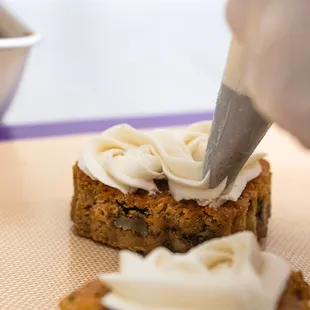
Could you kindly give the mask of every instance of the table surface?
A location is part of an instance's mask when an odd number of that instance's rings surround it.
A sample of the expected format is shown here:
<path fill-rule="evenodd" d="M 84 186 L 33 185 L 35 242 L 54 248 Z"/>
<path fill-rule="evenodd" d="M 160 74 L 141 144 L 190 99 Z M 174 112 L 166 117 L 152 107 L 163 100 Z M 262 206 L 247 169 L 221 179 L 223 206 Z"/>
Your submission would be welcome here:
<path fill-rule="evenodd" d="M 230 36 L 224 18 L 223 10 L 225 0 L 35 0 L 3 0 L 35 30 L 42 33 L 43 39 L 32 54 L 22 83 L 13 105 L 5 118 L 6 123 L 15 124 L 98 118 L 106 118 L 118 116 L 162 114 L 209 110 L 213 109 L 227 52 Z"/>
<path fill-rule="evenodd" d="M 70 231 L 71 225 L 69 216 L 70 202 L 72 191 L 72 166 L 86 140 L 94 134 L 80 134 L 65 136 L 42 137 L 37 139 L 9 140 L 0 142 L 0 160 L 2 164 L 0 178 L 1 197 L 0 204 L 0 260 L 1 264 L 0 281 L 0 308 L 4 310 L 9 309 L 56 309 L 57 303 L 61 297 L 94 277 L 99 273 L 117 269 L 117 251 L 77 237 Z M 261 144 L 261 148 L 267 151 L 273 174 L 272 197 L 272 217 L 265 245 L 267 249 L 288 259 L 295 269 L 302 269 L 307 280 L 310 281 L 310 212 L 309 193 L 310 155 L 288 136 L 277 128 L 272 128 Z"/>

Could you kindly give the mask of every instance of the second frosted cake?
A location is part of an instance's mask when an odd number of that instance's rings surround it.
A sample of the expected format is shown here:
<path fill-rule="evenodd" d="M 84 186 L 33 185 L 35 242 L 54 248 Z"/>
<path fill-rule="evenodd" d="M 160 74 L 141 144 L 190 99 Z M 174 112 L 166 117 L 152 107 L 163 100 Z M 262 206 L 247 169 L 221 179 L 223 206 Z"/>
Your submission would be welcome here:
<path fill-rule="evenodd" d="M 116 126 L 104 132 L 86 145 L 79 160 L 74 167 L 74 192 L 72 203 L 71 215 L 76 233 L 114 247 L 147 253 L 159 246 L 164 246 L 175 252 L 185 252 L 194 246 L 212 238 L 224 236 L 240 231 L 249 230 L 255 233 L 259 239 L 266 236 L 270 209 L 270 183 L 271 179 L 269 163 L 263 159 L 264 154 L 257 153 L 252 156 L 241 171 L 229 193 L 223 195 L 225 182 L 215 189 L 210 189 L 208 185 L 208 176 L 204 177 L 202 173 L 203 158 L 208 139 L 211 124 L 207 122 L 193 124 L 183 131 L 157 130 L 146 133 L 137 130 L 127 125 Z"/>

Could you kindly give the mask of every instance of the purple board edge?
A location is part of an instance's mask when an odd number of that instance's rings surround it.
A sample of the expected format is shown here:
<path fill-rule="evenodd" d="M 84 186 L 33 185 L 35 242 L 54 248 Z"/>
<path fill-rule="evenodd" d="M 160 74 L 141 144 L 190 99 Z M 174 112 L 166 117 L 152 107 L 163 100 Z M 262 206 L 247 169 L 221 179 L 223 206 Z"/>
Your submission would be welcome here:
<path fill-rule="evenodd" d="M 114 118 L 98 120 L 90 120 L 80 121 L 62 122 L 38 124 L 18 125 L 0 125 L 0 141 L 15 140 L 58 136 L 98 132 L 102 131 L 114 125 L 121 123 L 126 123 L 131 125 L 136 128 L 160 127 L 167 126 L 173 126 L 184 125 L 195 122 L 206 120 L 211 120 L 213 117 L 213 112 L 198 112 L 196 113 L 180 114 L 139 117 Z"/>

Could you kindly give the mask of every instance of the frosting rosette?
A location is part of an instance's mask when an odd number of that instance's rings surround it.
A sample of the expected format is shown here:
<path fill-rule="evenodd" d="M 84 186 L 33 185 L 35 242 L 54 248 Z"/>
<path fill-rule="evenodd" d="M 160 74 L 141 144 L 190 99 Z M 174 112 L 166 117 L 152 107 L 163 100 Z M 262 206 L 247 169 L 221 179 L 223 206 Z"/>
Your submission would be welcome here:
<path fill-rule="evenodd" d="M 153 193 L 158 191 L 154 180 L 167 179 L 171 194 L 177 201 L 194 199 L 201 205 L 208 205 L 216 200 L 224 201 L 229 200 L 235 201 L 239 198 L 247 183 L 258 176 L 261 172 L 261 166 L 259 160 L 266 154 L 262 153 L 256 153 L 251 156 L 237 177 L 229 193 L 222 195 L 226 182 L 226 178 L 217 188 L 209 189 L 209 174 L 203 176 L 203 161 L 211 127 L 211 122 L 200 122 L 190 126 L 185 130 L 174 131 L 176 130 L 159 129 L 146 132 L 137 130 L 126 124 L 117 125 L 105 131 L 87 144 L 82 151 L 78 164 L 81 170 L 91 177 L 109 186 L 116 188 L 125 194 L 134 192 L 139 188 Z"/>
<path fill-rule="evenodd" d="M 243 232 L 231 236 L 209 241 L 191 250 L 185 254 L 175 254 L 164 248 L 158 248 L 145 257 L 126 251 L 120 252 L 120 273 L 100 275 L 100 279 L 111 288 L 111 292 L 103 298 L 102 304 L 112 310 L 204 310 L 208 309 L 227 310 L 276 310 L 279 300 L 282 295 L 291 271 L 288 263 L 275 255 L 261 251 L 254 235 L 249 232 Z"/>

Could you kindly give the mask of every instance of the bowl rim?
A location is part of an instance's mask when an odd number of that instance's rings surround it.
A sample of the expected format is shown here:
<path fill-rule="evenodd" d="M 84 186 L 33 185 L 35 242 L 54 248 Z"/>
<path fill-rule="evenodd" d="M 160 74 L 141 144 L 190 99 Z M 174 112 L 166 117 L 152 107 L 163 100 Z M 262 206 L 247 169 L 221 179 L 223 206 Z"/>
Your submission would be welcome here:
<path fill-rule="evenodd" d="M 26 47 L 31 46 L 35 44 L 41 39 L 41 35 L 38 33 L 29 33 L 31 34 L 26 34 L 25 36 L 13 38 L 0 38 L 0 49 L 5 49 L 22 47 Z"/>
<path fill-rule="evenodd" d="M 2 13 L 6 15 L 13 25 L 18 25 L 22 30 L 23 28 L 23 34 L 19 36 L 13 37 L 4 38 L 0 38 L 0 49 L 6 49 L 24 47 L 29 47 L 35 44 L 41 39 L 41 35 L 37 32 L 32 31 L 21 19 L 21 18 L 10 9 L 4 4 L 0 1 L 0 9 Z"/>

